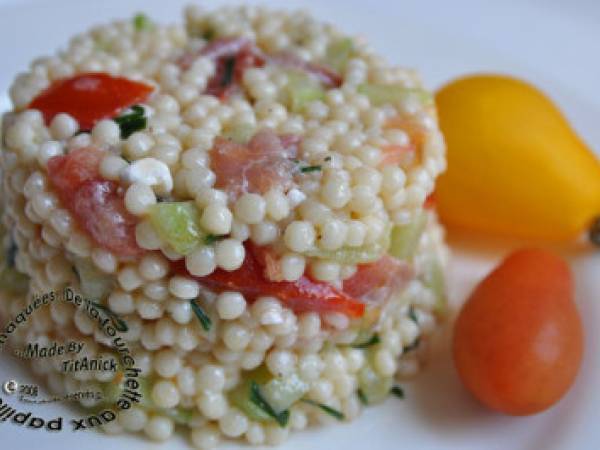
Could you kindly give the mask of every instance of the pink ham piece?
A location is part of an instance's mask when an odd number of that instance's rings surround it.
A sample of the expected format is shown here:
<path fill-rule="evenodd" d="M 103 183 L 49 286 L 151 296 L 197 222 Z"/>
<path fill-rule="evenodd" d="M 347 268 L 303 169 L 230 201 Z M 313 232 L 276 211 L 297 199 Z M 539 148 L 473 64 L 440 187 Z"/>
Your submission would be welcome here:
<path fill-rule="evenodd" d="M 350 296 L 361 300 L 368 303 L 380 303 L 388 299 L 391 293 L 401 291 L 414 277 L 414 273 L 410 266 L 390 256 L 387 255 L 372 263 L 359 265 L 355 274 L 351 277 L 343 282 L 343 291 Z"/>
<path fill-rule="evenodd" d="M 280 136 L 269 130 L 265 130 L 257 133 L 246 145 L 233 142 L 222 137 L 217 137 L 211 153 L 211 167 L 217 177 L 216 186 L 227 191 L 233 200 L 245 192 L 264 193 L 274 187 L 279 187 L 283 190 L 289 189 L 293 182 L 295 163 L 291 160 L 296 157 L 299 137 L 290 135 Z"/>
<path fill-rule="evenodd" d="M 99 246 L 108 250 L 115 254 L 126 257 L 132 257 L 140 255 L 143 251 L 137 245 L 135 234 L 137 219 L 126 210 L 124 203 L 122 191 L 117 183 L 102 179 L 99 173 L 99 165 L 106 153 L 96 148 L 91 147 L 77 149 L 66 155 L 56 156 L 48 160 L 48 174 L 51 184 L 65 208 L 72 214 L 77 223 Z"/>

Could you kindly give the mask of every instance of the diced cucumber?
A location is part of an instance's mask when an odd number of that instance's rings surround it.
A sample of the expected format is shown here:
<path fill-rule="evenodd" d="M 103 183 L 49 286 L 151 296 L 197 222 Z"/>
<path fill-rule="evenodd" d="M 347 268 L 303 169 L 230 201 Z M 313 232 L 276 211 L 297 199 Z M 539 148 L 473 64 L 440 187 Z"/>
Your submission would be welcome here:
<path fill-rule="evenodd" d="M 380 106 L 389 103 L 393 104 L 402 102 L 412 98 L 414 98 L 422 104 L 427 105 L 432 103 L 433 101 L 432 95 L 426 90 L 419 88 L 412 88 L 396 85 L 363 84 L 358 86 L 358 92 L 366 95 L 374 106 Z"/>
<path fill-rule="evenodd" d="M 381 377 L 372 369 L 370 365 L 366 365 L 358 372 L 358 382 L 360 391 L 366 400 L 368 404 L 374 404 L 383 401 L 388 395 L 393 384 L 393 380 L 392 377 Z"/>
<path fill-rule="evenodd" d="M 407 260 L 411 258 L 416 250 L 421 236 L 426 226 L 427 221 L 427 217 L 425 213 L 421 213 L 409 223 L 404 225 L 397 225 L 393 227 L 391 234 L 391 245 L 389 251 L 390 254 L 396 258 L 402 260 Z"/>
<path fill-rule="evenodd" d="M 389 228 L 382 234 L 382 238 L 377 242 L 359 247 L 343 247 L 337 250 L 329 250 L 315 249 L 304 252 L 307 256 L 321 259 L 325 259 L 337 262 L 341 264 L 350 265 L 371 263 L 376 261 L 386 254 L 390 246 L 390 233 Z"/>
<path fill-rule="evenodd" d="M 200 228 L 200 214 L 193 202 L 163 202 L 153 205 L 150 211 L 150 221 L 153 227 L 161 239 L 170 245 L 174 250 L 183 255 L 190 253 L 206 236 Z"/>
<path fill-rule="evenodd" d="M 300 399 L 308 392 L 309 388 L 308 384 L 301 379 L 297 374 L 292 374 L 285 377 L 278 377 L 274 378 L 264 385 L 260 386 L 260 391 L 264 398 L 273 408 L 278 413 L 283 411 L 289 408 Z"/>
<path fill-rule="evenodd" d="M 252 395 L 251 388 L 253 383 L 258 384 L 260 393 L 262 397 L 270 406 L 277 415 L 289 409 L 292 405 L 298 401 L 308 392 L 309 386 L 296 374 L 292 374 L 285 377 L 279 377 L 273 378 L 269 375 L 269 379 L 265 379 L 266 369 L 259 369 L 245 375 L 247 378 L 236 388 L 229 393 L 229 398 L 232 403 L 246 413 L 251 419 L 259 421 L 270 421 L 274 420 L 273 416 L 252 401 Z"/>
<path fill-rule="evenodd" d="M 193 411 L 189 409 L 179 408 L 175 408 L 173 409 L 158 409 L 157 411 L 173 420 L 176 424 L 181 425 L 187 425 L 192 421 Z"/>
<path fill-rule="evenodd" d="M 76 258 L 74 262 L 74 267 L 79 280 L 82 293 L 88 298 L 96 300 L 100 300 L 104 298 L 112 291 L 114 284 L 114 277 L 106 274 L 97 269 L 91 262 L 78 258 Z"/>
<path fill-rule="evenodd" d="M 424 284 L 432 290 L 436 298 L 436 303 L 434 309 L 435 312 L 440 315 L 444 315 L 447 309 L 446 283 L 445 280 L 444 271 L 441 263 L 436 259 L 432 259 L 428 264 L 428 266 L 423 278 Z"/>
<path fill-rule="evenodd" d="M 327 48 L 326 53 L 326 62 L 331 68 L 338 72 L 342 72 L 345 68 L 354 51 L 354 46 L 352 40 L 347 38 L 332 42 Z"/>
<path fill-rule="evenodd" d="M 266 412 L 253 402 L 251 400 L 251 381 L 249 380 L 243 382 L 229 394 L 229 401 L 243 411 L 247 416 L 253 420 L 265 422 L 273 419 Z"/>
<path fill-rule="evenodd" d="M 318 100 L 322 100 L 325 94 L 324 90 L 318 82 L 306 74 L 298 72 L 290 71 L 288 74 L 288 83 L 285 90 L 288 100 L 289 108 L 296 113 L 300 113 L 308 103 Z"/>
<path fill-rule="evenodd" d="M 252 124 L 246 124 L 242 123 L 234 126 L 224 133 L 224 137 L 229 139 L 239 144 L 244 144 L 248 143 L 255 133 L 256 129 Z"/>

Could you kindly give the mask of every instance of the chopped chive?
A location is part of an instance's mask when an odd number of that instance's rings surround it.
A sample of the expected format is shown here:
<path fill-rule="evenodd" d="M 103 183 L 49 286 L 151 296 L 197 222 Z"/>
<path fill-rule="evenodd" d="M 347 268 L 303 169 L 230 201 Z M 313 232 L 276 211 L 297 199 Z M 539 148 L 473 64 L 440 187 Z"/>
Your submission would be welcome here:
<path fill-rule="evenodd" d="M 153 24 L 151 20 L 150 20 L 148 16 L 142 13 L 139 13 L 134 16 L 133 21 L 134 27 L 136 31 L 140 31 L 144 30 L 149 29 L 151 28 Z"/>
<path fill-rule="evenodd" d="M 412 320 L 418 325 L 419 325 L 418 316 L 417 318 L 416 311 L 413 305 L 412 304 L 409 308 L 408 313 L 408 317 Z"/>
<path fill-rule="evenodd" d="M 233 81 L 236 59 L 234 58 L 229 58 L 225 60 L 224 65 L 223 75 L 221 79 L 221 83 L 220 83 L 222 87 L 226 87 L 230 85 Z"/>
<path fill-rule="evenodd" d="M 192 309 L 200 322 L 201 326 L 205 331 L 209 331 L 212 325 L 212 322 L 210 318 L 198 304 L 197 304 L 195 299 L 192 299 L 190 302 Z"/>
<path fill-rule="evenodd" d="M 73 273 L 74 273 L 77 278 L 78 282 L 81 282 L 81 277 L 79 271 L 75 265 L 73 265 L 72 268 Z"/>
<path fill-rule="evenodd" d="M 128 331 L 129 329 L 125 321 L 121 318 L 115 313 L 111 310 L 105 306 L 96 302 L 90 302 L 94 307 L 104 312 L 105 315 L 110 318 L 113 324 L 118 331 L 124 333 Z"/>
<path fill-rule="evenodd" d="M 211 245 L 225 238 L 227 236 L 223 235 L 219 235 L 209 234 L 205 237 L 204 242 L 207 245 Z"/>
<path fill-rule="evenodd" d="M 215 31 L 211 29 L 208 29 L 202 33 L 201 37 L 205 40 L 207 41 L 211 41 L 215 36 Z"/>
<path fill-rule="evenodd" d="M 405 395 L 403 389 L 399 386 L 393 386 L 390 391 L 391 394 L 401 399 L 405 399 Z"/>
<path fill-rule="evenodd" d="M 13 268 L 15 267 L 15 263 L 16 257 L 18 251 L 18 247 L 11 235 L 10 243 L 6 251 L 6 264 L 8 268 Z"/>
<path fill-rule="evenodd" d="M 406 345 L 403 349 L 403 353 L 407 353 L 416 349 L 417 349 L 420 343 L 420 337 L 417 337 L 412 343 L 407 346 Z"/>
<path fill-rule="evenodd" d="M 345 417 L 343 413 L 333 408 L 321 403 L 308 399 L 302 399 L 303 402 L 317 407 L 333 417 L 341 421 L 345 419 Z"/>
<path fill-rule="evenodd" d="M 131 108 L 131 112 L 122 115 L 113 119 L 120 127 L 120 134 L 122 139 L 125 139 L 135 132 L 146 128 L 147 124 L 147 119 L 144 114 L 144 108 L 139 105 L 135 105 Z"/>
<path fill-rule="evenodd" d="M 379 337 L 378 334 L 374 334 L 369 340 L 364 342 L 351 345 L 351 347 L 359 349 L 367 348 L 374 345 L 378 344 L 381 342 Z"/>
<path fill-rule="evenodd" d="M 259 384 L 252 380 L 250 388 L 250 401 L 261 409 L 267 414 L 271 417 L 283 428 L 287 425 L 289 418 L 290 414 L 289 410 L 285 410 L 278 414 L 273 408 L 264 398 L 260 392 Z"/>
<path fill-rule="evenodd" d="M 361 403 L 366 406 L 369 404 L 366 396 L 362 390 L 363 389 L 358 389 L 357 391 L 357 395 Z"/>
<path fill-rule="evenodd" d="M 600 217 L 595 220 L 590 229 L 589 234 L 589 238 L 592 243 L 597 246 L 600 246 Z"/>
<path fill-rule="evenodd" d="M 299 170 L 303 173 L 308 173 L 322 170 L 322 167 L 319 165 L 311 165 L 313 166 L 309 166 L 303 167 Z"/>

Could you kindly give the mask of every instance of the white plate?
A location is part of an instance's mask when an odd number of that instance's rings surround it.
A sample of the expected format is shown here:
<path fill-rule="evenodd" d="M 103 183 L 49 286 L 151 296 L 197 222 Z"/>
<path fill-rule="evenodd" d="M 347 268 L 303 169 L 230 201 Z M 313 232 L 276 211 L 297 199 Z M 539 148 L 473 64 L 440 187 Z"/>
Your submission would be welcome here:
<path fill-rule="evenodd" d="M 294 0 L 286 2 L 286 7 L 304 7 L 351 33 L 366 35 L 376 48 L 395 62 L 419 68 L 427 84 L 433 88 L 457 75 L 477 71 L 505 72 L 529 79 L 546 90 L 560 105 L 576 128 L 593 148 L 600 151 L 600 91 L 598 84 L 600 77 L 600 4 L 594 0 L 565 2 L 540 0 L 484 2 L 457 0 L 436 3 L 417 1 L 357 1 Z M 583 247 L 558 250 L 571 260 L 576 276 L 577 299 L 585 324 L 587 345 L 583 368 L 575 386 L 555 408 L 534 417 L 512 418 L 493 414 L 480 407 L 461 387 L 451 363 L 447 344 L 449 328 L 440 336 L 428 367 L 415 382 L 405 385 L 407 400 L 389 399 L 383 406 L 371 408 L 352 424 L 317 429 L 295 435 L 281 448 L 285 450 L 320 448 L 365 449 L 524 449 L 597 449 L 600 433 L 596 418 L 600 405 L 600 356 L 597 345 L 600 340 L 600 253 Z M 26 1 L 0 0 L 0 107 L 7 107 L 6 91 L 12 78 L 35 57 L 50 53 L 67 42 L 69 37 L 93 24 L 115 18 L 129 16 L 142 9 L 162 21 L 180 21 L 181 0 L 105 0 L 96 2 L 69 0 Z M 451 241 L 454 252 L 449 278 L 452 304 L 457 306 L 473 286 L 502 256 L 520 244 L 515 242 L 466 239 L 454 236 Z M 1 448 L 23 449 L 41 445 L 46 449 L 83 448 L 94 450 L 107 447 L 132 450 L 162 447 L 131 437 L 108 437 L 91 433 L 59 433 L 34 432 L 3 423 L 0 427 Z M 17 373 L 15 367 L 6 367 L 5 359 L 0 369 L 0 380 Z M 169 442 L 169 448 L 185 448 L 185 441 L 181 439 Z"/>

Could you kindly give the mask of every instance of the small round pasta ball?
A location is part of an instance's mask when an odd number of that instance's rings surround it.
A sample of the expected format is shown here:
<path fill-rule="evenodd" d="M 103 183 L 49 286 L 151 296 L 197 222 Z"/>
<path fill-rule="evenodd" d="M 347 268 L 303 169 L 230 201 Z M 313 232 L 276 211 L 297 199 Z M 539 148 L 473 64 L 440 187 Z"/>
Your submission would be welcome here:
<path fill-rule="evenodd" d="M 157 203 L 157 200 L 154 192 L 150 186 L 140 183 L 134 183 L 127 189 L 124 200 L 126 209 L 134 215 L 141 216 L 146 214 L 151 206 Z"/>
<path fill-rule="evenodd" d="M 232 320 L 241 316 L 246 309 L 246 301 L 242 294 L 238 292 L 223 292 L 218 295 L 216 302 L 216 308 L 220 318 L 226 320 Z"/>
<path fill-rule="evenodd" d="M 321 186 L 321 198 L 325 204 L 332 208 L 338 209 L 343 207 L 350 201 L 352 194 L 349 184 L 344 180 L 340 179 L 337 177 L 331 177 Z"/>
<path fill-rule="evenodd" d="M 333 219 L 325 222 L 321 227 L 320 238 L 318 244 L 320 247 L 326 250 L 335 250 L 343 246 L 346 239 L 347 231 L 347 226 L 342 220 Z"/>
<path fill-rule="evenodd" d="M 156 441 L 165 441 L 169 439 L 172 435 L 174 430 L 174 425 L 173 421 L 168 418 L 160 416 L 154 416 L 149 419 L 144 427 L 144 430 L 147 436 Z"/>
<path fill-rule="evenodd" d="M 124 152 L 127 157 L 131 159 L 139 159 L 147 156 L 150 150 L 154 144 L 154 140 L 147 133 L 138 131 L 129 136 L 126 141 L 124 147 Z"/>
<path fill-rule="evenodd" d="M 283 280 L 288 281 L 295 281 L 302 277 L 305 271 L 305 267 L 306 263 L 305 258 L 301 255 L 293 253 L 285 253 L 280 260 L 281 271 Z"/>
<path fill-rule="evenodd" d="M 200 246 L 185 257 L 186 267 L 190 274 L 197 276 L 205 276 L 211 274 L 216 268 L 217 264 L 215 248 L 209 246 Z"/>
<path fill-rule="evenodd" d="M 153 403 L 160 408 L 172 408 L 178 405 L 180 401 L 181 397 L 178 389 L 175 383 L 165 380 L 163 380 L 156 383 L 153 387 L 151 395 Z"/>
<path fill-rule="evenodd" d="M 169 263 L 163 256 L 157 253 L 148 253 L 143 256 L 138 267 L 139 274 L 147 280 L 152 281 L 158 280 L 166 276 L 169 271 Z"/>
<path fill-rule="evenodd" d="M 64 113 L 58 113 L 52 120 L 50 124 L 50 131 L 53 138 L 59 140 L 64 140 L 69 138 L 73 136 L 79 129 L 79 124 L 73 117 L 68 114 Z"/>
<path fill-rule="evenodd" d="M 174 351 L 166 349 L 167 350 L 162 350 L 155 355 L 154 362 L 154 367 L 157 373 L 161 376 L 165 378 L 170 378 L 176 375 L 179 371 L 181 369 L 182 363 L 181 359 Z"/>
<path fill-rule="evenodd" d="M 291 374 L 295 370 L 296 360 L 296 355 L 290 351 L 284 350 L 271 350 L 266 357 L 266 366 L 273 375 L 278 376 L 283 376 Z"/>
<path fill-rule="evenodd" d="M 128 163 L 122 158 L 116 155 L 109 153 L 108 152 L 101 162 L 99 169 L 101 176 L 106 179 L 115 181 L 120 179 L 120 174 L 124 168 L 128 167 Z"/>
<path fill-rule="evenodd" d="M 250 227 L 251 233 L 251 237 L 252 241 L 258 245 L 265 245 L 269 244 L 273 242 L 277 239 L 279 233 L 279 229 L 276 224 L 270 221 L 263 221 Z"/>
<path fill-rule="evenodd" d="M 260 424 L 256 423 L 251 423 L 248 428 L 246 432 L 245 436 L 248 442 L 252 445 L 260 445 L 264 444 L 265 440 L 265 433 L 263 428 Z"/>
<path fill-rule="evenodd" d="M 196 428 L 192 429 L 191 434 L 191 440 L 194 447 L 200 450 L 211 450 L 215 448 L 219 445 L 221 433 L 215 425 L 208 424 L 200 428 Z"/>
<path fill-rule="evenodd" d="M 108 119 L 104 119 L 95 124 L 93 128 L 91 134 L 93 141 L 98 144 L 103 145 L 116 145 L 120 140 L 120 129 L 118 125 L 112 120 Z"/>
<path fill-rule="evenodd" d="M 162 243 L 160 238 L 149 221 L 145 220 L 141 220 L 136 226 L 135 232 L 137 244 L 142 248 L 148 250 L 157 250 L 161 248 Z"/>
<path fill-rule="evenodd" d="M 234 351 L 241 351 L 245 349 L 248 345 L 251 339 L 252 335 L 250 331 L 244 326 L 238 323 L 232 322 L 234 323 L 226 323 L 223 328 L 222 335 L 223 340 L 226 346 L 230 349 Z"/>
<path fill-rule="evenodd" d="M 127 410 L 121 410 L 118 415 L 118 422 L 124 429 L 128 431 L 133 432 L 141 431 L 145 426 L 148 419 L 147 413 L 144 409 L 134 406 Z"/>
<path fill-rule="evenodd" d="M 238 269 L 243 263 L 245 256 L 245 249 L 241 242 L 235 239 L 224 239 L 216 243 L 215 248 L 215 260 L 217 265 L 222 269 L 230 271 Z"/>
<path fill-rule="evenodd" d="M 314 244 L 316 236 L 315 230 L 312 224 L 306 221 L 292 221 L 286 228 L 284 235 L 284 241 L 287 247 L 295 252 L 302 253 L 312 248 Z"/>
<path fill-rule="evenodd" d="M 310 272 L 313 277 L 318 280 L 332 282 L 338 280 L 340 277 L 340 265 L 334 261 L 322 260 L 314 260 L 310 265 Z"/>
<path fill-rule="evenodd" d="M 207 364 L 200 368 L 197 374 L 196 381 L 196 386 L 198 390 L 209 390 L 217 392 L 221 391 L 225 387 L 226 377 L 225 371 L 222 366 Z"/>
<path fill-rule="evenodd" d="M 266 212 L 270 218 L 276 221 L 282 220 L 288 216 L 290 212 L 290 206 L 287 197 L 279 190 L 274 189 L 269 191 L 265 194 L 264 199 L 266 203 Z"/>
<path fill-rule="evenodd" d="M 178 276 L 173 276 L 169 281 L 169 290 L 175 297 L 186 300 L 193 299 L 198 297 L 200 288 L 198 282 L 190 278 L 186 277 Z"/>
<path fill-rule="evenodd" d="M 235 408 L 231 408 L 226 412 L 224 416 L 219 419 L 219 426 L 222 432 L 225 436 L 232 437 L 239 437 L 247 431 L 249 423 L 248 422 L 248 418 L 241 412 Z"/>
<path fill-rule="evenodd" d="M 204 390 L 196 399 L 196 405 L 203 415 L 212 420 L 216 420 L 223 416 L 227 412 L 228 406 L 227 400 L 222 393 L 208 390 Z"/>
<path fill-rule="evenodd" d="M 247 224 L 255 224 L 262 221 L 266 212 L 266 202 L 260 195 L 251 193 L 244 193 L 237 201 L 234 208 L 235 216 L 241 221 Z"/>
<path fill-rule="evenodd" d="M 217 203 L 212 203 L 204 208 L 201 218 L 201 224 L 204 229 L 209 232 L 218 235 L 228 234 L 230 232 L 232 223 L 232 214 L 225 204 Z"/>

